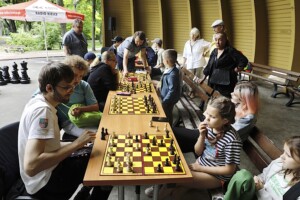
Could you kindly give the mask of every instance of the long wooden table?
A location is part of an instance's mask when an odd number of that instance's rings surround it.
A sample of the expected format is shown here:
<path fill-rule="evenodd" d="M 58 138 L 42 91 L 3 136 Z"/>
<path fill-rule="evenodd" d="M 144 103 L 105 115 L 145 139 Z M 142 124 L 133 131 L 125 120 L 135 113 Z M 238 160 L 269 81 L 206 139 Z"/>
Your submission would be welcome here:
<path fill-rule="evenodd" d="M 145 132 L 152 133 L 163 134 L 166 123 L 158 122 L 153 122 L 153 128 L 148 125 L 153 116 L 166 117 L 159 99 L 152 84 L 153 91 L 151 95 L 155 100 L 159 114 L 153 115 L 149 114 L 141 115 L 115 115 L 109 114 L 110 100 L 116 95 L 116 91 L 110 91 L 106 103 L 93 148 L 83 181 L 84 185 L 89 186 L 112 185 L 135 185 L 156 184 L 173 183 L 186 182 L 191 180 L 192 176 L 187 164 L 181 151 L 179 148 L 177 149 L 178 153 L 181 158 L 181 162 L 184 167 L 186 174 L 170 174 L 166 175 L 162 174 L 156 175 L 124 175 L 120 176 L 116 175 L 101 175 L 101 168 L 105 158 L 105 153 L 108 140 L 108 136 L 106 136 L 106 140 L 101 140 L 101 131 L 102 127 L 107 129 L 110 135 L 113 131 L 117 134 L 127 134 L 129 130 L 132 135 L 139 134 L 144 134 Z M 169 124 L 168 125 L 168 130 L 170 130 L 170 136 L 174 139 L 174 143 L 179 147 Z M 139 93 L 137 94 L 133 94 L 132 97 L 137 97 L 147 95 L 148 97 L 149 93 Z M 159 132 L 156 131 L 156 126 L 158 126 Z M 119 193 L 119 199 L 121 199 Z"/>

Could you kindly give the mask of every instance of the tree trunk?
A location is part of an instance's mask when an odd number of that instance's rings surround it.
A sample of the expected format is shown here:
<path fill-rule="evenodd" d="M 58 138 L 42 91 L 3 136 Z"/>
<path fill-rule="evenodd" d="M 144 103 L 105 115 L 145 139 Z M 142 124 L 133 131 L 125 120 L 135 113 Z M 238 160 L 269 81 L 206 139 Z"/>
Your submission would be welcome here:
<path fill-rule="evenodd" d="M 66 30 L 66 24 L 65 23 L 61 23 L 60 25 L 61 29 L 61 36 L 62 38 L 67 31 Z M 56 0 L 57 4 L 63 7 L 64 7 L 64 5 L 63 0 Z"/>
<path fill-rule="evenodd" d="M 93 51 L 97 50 L 95 48 L 95 22 L 96 24 L 95 16 L 96 4 L 96 0 L 92 0 L 92 51 Z"/>
<path fill-rule="evenodd" d="M 17 31 L 16 24 L 15 26 L 15 21 L 14 20 L 10 20 L 4 19 L 4 21 L 8 28 L 10 33 L 16 33 Z"/>

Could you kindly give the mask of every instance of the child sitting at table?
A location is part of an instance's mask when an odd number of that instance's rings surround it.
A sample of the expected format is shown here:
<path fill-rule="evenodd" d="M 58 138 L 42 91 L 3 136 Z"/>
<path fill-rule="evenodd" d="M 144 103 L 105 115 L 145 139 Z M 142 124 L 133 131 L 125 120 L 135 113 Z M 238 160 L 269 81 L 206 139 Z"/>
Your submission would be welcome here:
<path fill-rule="evenodd" d="M 225 97 L 219 97 L 209 101 L 207 108 L 204 114 L 206 118 L 203 122 L 200 123 L 199 128 L 200 135 L 194 147 L 196 154 L 199 156 L 195 162 L 189 165 L 193 178 L 192 182 L 177 184 L 177 186 L 181 186 L 198 189 L 211 189 L 220 187 L 231 178 L 236 171 L 237 167 L 240 163 L 240 153 L 242 145 L 238 133 L 233 129 L 231 125 L 235 120 L 235 106 L 231 101 L 231 100 Z M 176 189 L 172 188 L 163 187 L 159 192 L 159 198 L 164 199 L 168 196 L 176 196 Z"/>
<path fill-rule="evenodd" d="M 161 91 L 162 106 L 171 126 L 172 126 L 173 118 L 172 113 L 174 105 L 177 103 L 180 97 L 180 74 L 179 70 L 176 66 L 177 57 L 177 53 L 176 51 L 172 49 L 168 49 L 163 52 L 163 62 L 165 66 L 165 70 L 162 76 L 161 81 Z"/>

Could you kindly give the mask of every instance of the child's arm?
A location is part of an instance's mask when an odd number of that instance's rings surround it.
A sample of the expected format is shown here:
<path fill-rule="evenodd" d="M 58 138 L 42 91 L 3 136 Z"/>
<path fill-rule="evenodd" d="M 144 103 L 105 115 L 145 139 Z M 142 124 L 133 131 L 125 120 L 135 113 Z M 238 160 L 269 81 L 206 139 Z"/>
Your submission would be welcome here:
<path fill-rule="evenodd" d="M 166 95 L 163 99 L 163 103 L 167 103 L 172 102 L 175 97 L 176 99 L 176 95 L 180 94 L 179 93 L 179 91 L 177 91 L 179 87 L 178 88 L 179 82 L 179 76 L 174 74 L 171 74 L 168 78 L 168 84 L 167 88 L 168 86 L 168 91 Z"/>
<path fill-rule="evenodd" d="M 205 146 L 205 139 L 207 132 L 207 124 L 205 122 L 201 122 L 198 127 L 198 129 L 200 133 L 197 141 L 195 145 L 194 144 L 194 149 L 195 153 L 199 156 L 203 153 Z"/>
<path fill-rule="evenodd" d="M 235 164 L 227 164 L 224 166 L 214 166 L 216 167 L 210 166 L 204 166 L 200 165 L 196 162 L 192 164 L 189 167 L 191 170 L 205 173 L 213 175 L 231 175 L 235 173 L 236 171 L 237 165 Z"/>

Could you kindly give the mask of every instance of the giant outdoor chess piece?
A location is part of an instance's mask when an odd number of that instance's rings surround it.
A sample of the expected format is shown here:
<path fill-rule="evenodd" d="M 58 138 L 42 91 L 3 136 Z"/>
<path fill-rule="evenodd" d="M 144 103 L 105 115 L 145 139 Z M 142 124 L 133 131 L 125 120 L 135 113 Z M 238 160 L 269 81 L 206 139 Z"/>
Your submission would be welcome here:
<path fill-rule="evenodd" d="M 18 68 L 16 67 L 18 67 L 16 63 L 14 62 L 15 63 L 11 66 L 13 67 L 12 74 L 11 83 L 15 84 L 20 83 L 20 79 L 21 79 L 18 73 Z"/>
<path fill-rule="evenodd" d="M 22 84 L 26 84 L 30 83 L 30 78 L 28 77 L 27 70 L 28 70 L 27 66 L 27 62 L 24 61 L 20 63 L 22 68 L 21 71 L 21 80 L 20 80 Z"/>
<path fill-rule="evenodd" d="M 10 83 L 11 79 L 9 72 L 9 67 L 8 66 L 4 66 L 2 69 L 3 74 L 2 75 L 3 78 L 6 83 Z"/>
<path fill-rule="evenodd" d="M 0 85 L 6 85 L 7 84 L 2 75 L 2 68 L 0 68 Z"/>

